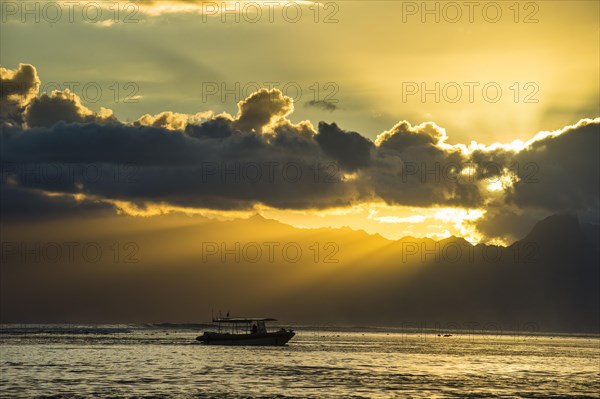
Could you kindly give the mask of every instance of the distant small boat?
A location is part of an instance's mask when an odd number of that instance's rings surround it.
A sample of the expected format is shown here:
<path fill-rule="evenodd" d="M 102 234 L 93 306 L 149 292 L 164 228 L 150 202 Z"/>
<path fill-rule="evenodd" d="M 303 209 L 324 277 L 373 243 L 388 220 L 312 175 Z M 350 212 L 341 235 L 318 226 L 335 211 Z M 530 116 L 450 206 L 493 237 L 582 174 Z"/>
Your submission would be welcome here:
<path fill-rule="evenodd" d="M 206 345 L 247 346 L 281 346 L 286 344 L 295 334 L 292 329 L 287 329 L 281 328 L 280 330 L 268 332 L 266 326 L 266 322 L 275 321 L 277 319 L 269 318 L 234 318 L 227 317 L 223 318 L 214 318 L 212 322 L 217 324 L 218 332 L 211 332 L 207 331 L 195 339 Z M 227 332 L 223 331 L 226 328 Z"/>

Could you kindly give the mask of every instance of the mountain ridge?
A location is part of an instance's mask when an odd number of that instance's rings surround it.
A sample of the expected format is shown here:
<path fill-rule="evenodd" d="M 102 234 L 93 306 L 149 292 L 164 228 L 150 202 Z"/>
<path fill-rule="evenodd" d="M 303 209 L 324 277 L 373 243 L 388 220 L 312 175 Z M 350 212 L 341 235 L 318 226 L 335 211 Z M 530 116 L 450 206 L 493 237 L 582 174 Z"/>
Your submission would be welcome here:
<path fill-rule="evenodd" d="M 53 224 L 40 224 L 34 240 L 26 230 L 3 225 L 3 240 L 11 242 L 66 242 L 93 243 L 108 254 L 98 262 L 40 260 L 33 256 L 17 263 L 18 252 L 1 265 L 0 294 L 0 322 L 151 322 L 165 319 L 173 323 L 202 321 L 211 309 L 229 309 L 238 314 L 265 314 L 299 323 L 326 323 L 369 325 L 402 325 L 406 323 L 478 323 L 483 326 L 495 322 L 505 330 L 524 323 L 535 323 L 542 331 L 595 332 L 600 328 L 600 309 L 598 251 L 592 240 L 595 228 L 580 224 L 573 216 L 545 219 L 525 237 L 508 247 L 480 244 L 473 246 L 462 238 L 450 237 L 439 241 L 406 237 L 395 241 L 349 229 L 301 229 L 276 221 L 258 218 L 222 221 L 205 218 L 163 216 L 146 219 L 130 217 L 124 224 L 122 218 L 60 221 Z M 120 243 L 119 260 L 113 260 L 115 243 Z M 135 236 L 135 252 L 124 251 Z"/>

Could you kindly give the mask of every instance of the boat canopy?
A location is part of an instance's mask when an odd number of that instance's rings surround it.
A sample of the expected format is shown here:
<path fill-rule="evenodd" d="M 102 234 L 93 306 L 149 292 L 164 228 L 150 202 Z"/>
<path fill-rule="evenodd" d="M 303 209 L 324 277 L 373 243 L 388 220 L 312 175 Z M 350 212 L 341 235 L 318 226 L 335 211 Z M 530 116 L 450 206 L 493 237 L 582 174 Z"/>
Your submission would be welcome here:
<path fill-rule="evenodd" d="M 223 317 L 219 318 L 213 318 L 213 322 L 222 323 L 249 323 L 258 322 L 277 321 L 277 319 L 271 318 L 238 318 Z"/>

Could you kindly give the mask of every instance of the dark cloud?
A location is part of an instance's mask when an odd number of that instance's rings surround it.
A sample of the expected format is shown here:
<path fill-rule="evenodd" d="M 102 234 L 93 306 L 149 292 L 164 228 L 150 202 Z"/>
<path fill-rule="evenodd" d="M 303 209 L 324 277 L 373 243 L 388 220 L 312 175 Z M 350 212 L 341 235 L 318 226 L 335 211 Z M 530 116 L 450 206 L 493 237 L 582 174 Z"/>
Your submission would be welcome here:
<path fill-rule="evenodd" d="M 371 155 L 371 151 L 374 147 L 373 143 L 368 139 L 355 132 L 347 132 L 340 129 L 335 123 L 331 124 L 320 122 L 318 128 L 318 134 L 314 137 L 325 153 L 329 155 L 338 162 L 342 168 L 351 171 L 366 167 L 369 163 Z"/>
<path fill-rule="evenodd" d="M 598 209 L 600 205 L 600 158 L 599 154 L 600 144 L 600 122 L 581 122 L 576 126 L 567 128 L 559 135 L 546 137 L 536 141 L 514 156 L 514 163 L 519 166 L 520 181 L 514 185 L 514 189 L 510 193 L 509 200 L 515 202 L 518 206 L 528 208 L 538 207 L 552 211 L 575 211 L 590 209 Z"/>
<path fill-rule="evenodd" d="M 377 156 L 374 161 L 375 167 L 369 170 L 369 180 L 378 190 L 377 195 L 388 203 L 393 204 L 420 206 L 442 205 L 476 207 L 481 206 L 484 200 L 481 188 L 476 180 L 463 178 L 460 173 L 467 165 L 468 158 L 460 149 L 444 144 L 446 137 L 444 130 L 431 122 L 415 126 L 406 121 L 401 121 L 390 130 L 380 134 L 375 142 L 377 146 Z"/>
<path fill-rule="evenodd" d="M 535 221 L 554 213 L 566 212 L 579 215 L 581 222 L 598 223 L 600 216 L 600 195 L 598 183 L 600 179 L 600 165 L 598 148 L 600 148 L 600 119 L 586 120 L 552 133 L 541 133 L 520 149 L 511 148 L 507 146 L 473 151 L 468 159 L 478 166 L 477 176 L 483 188 L 488 184 L 501 181 L 503 177 L 510 177 L 514 182 L 504 189 L 501 196 L 488 200 L 485 205 L 486 216 L 475 223 L 479 231 L 487 238 L 498 238 L 502 236 L 509 241 L 522 237 Z"/>
<path fill-rule="evenodd" d="M 82 105 L 78 98 L 67 91 L 32 97 L 39 84 L 35 68 L 21 65 L 18 71 L 3 70 L 3 79 L 28 82 L 20 91 L 2 91 L 14 111 L 12 116 L 27 123 L 5 124 L 1 132 L 3 145 L 0 154 L 3 166 L 2 183 L 6 196 L 10 190 L 28 190 L 46 201 L 43 192 L 65 193 L 85 198 L 127 201 L 142 205 L 147 203 L 219 209 L 249 209 L 259 204 L 284 209 L 325 208 L 347 206 L 363 201 L 384 201 L 390 204 L 417 206 L 450 206 L 478 208 L 487 213 L 478 227 L 488 238 L 500 235 L 490 224 L 492 220 L 508 229 L 520 215 L 544 215 L 548 212 L 568 211 L 597 217 L 599 205 L 598 181 L 600 177 L 598 156 L 600 119 L 586 120 L 553 133 L 540 134 L 520 147 L 509 145 L 475 146 L 449 145 L 444 129 L 430 122 L 414 126 L 405 120 L 378 136 L 375 143 L 357 132 L 345 131 L 335 124 L 319 123 L 317 130 L 309 121 L 293 123 L 287 117 L 293 110 L 293 101 L 278 90 L 261 89 L 239 103 L 237 116 L 208 114 L 187 115 L 170 112 L 143 116 L 131 125 L 117 121 L 109 110 L 93 111 Z M 40 168 L 66 170 L 74 167 L 102 171 L 101 175 L 93 178 L 65 173 L 53 178 L 34 178 Z M 3 214 L 18 206 L 17 200 L 3 207 Z M 122 180 L 124 170 L 134 174 L 133 179 Z M 522 229 L 512 228 L 514 236 L 530 225 L 527 221 Z"/>
<path fill-rule="evenodd" d="M 316 108 L 332 112 L 338 109 L 337 105 L 334 103 L 330 101 L 320 100 L 312 100 L 305 103 L 305 107 L 308 108 L 313 107 L 311 108 Z"/>
<path fill-rule="evenodd" d="M 317 162 L 334 162 L 321 152 L 317 143 L 302 135 L 290 139 L 291 134 L 282 125 L 276 138 L 269 135 L 237 132 L 225 138 L 195 137 L 182 132 L 150 127 L 137 127 L 124 125 L 76 124 L 59 123 L 50 128 L 34 128 L 23 131 L 16 129 L 4 129 L 3 134 L 4 145 L 1 154 L 6 175 L 21 185 L 42 190 L 84 194 L 131 201 L 167 202 L 171 205 L 205 207 L 220 209 L 243 209 L 261 203 L 280 208 L 306 208 L 348 205 L 359 198 L 354 186 L 325 180 L 325 176 L 314 175 Z M 80 170 L 89 167 L 92 177 L 77 179 L 71 177 L 70 169 Z M 127 181 L 117 178 L 133 164 L 132 178 Z M 58 174 L 60 178 L 41 178 L 44 172 Z"/>
<path fill-rule="evenodd" d="M 18 187 L 11 187 L 3 181 L 0 190 L 0 207 L 2 210 L 2 220 L 5 222 L 20 222 L 33 220 L 37 221 L 49 218 L 75 217 L 80 218 L 84 216 L 114 215 L 117 210 L 115 206 L 106 201 L 89 199 L 77 199 L 69 195 L 49 195 L 37 190 L 26 189 Z"/>
<path fill-rule="evenodd" d="M 591 149 L 597 141 L 598 122 L 583 124 L 555 137 L 551 136 L 533 142 L 522 152 L 501 150 L 465 154 L 460 149 L 433 142 L 433 137 L 444 138 L 440 132 L 436 134 L 431 126 L 419 126 L 399 130 L 400 140 L 389 134 L 376 145 L 357 133 L 343 131 L 337 125 L 321 123 L 316 133 L 310 124 L 279 123 L 270 134 L 243 132 L 234 128 L 236 119 L 216 117 L 198 125 L 188 125 L 184 132 L 153 127 L 95 123 L 75 124 L 58 123 L 49 128 L 4 128 L 2 158 L 4 165 L 18 165 L 10 170 L 11 178 L 24 187 L 55 192 L 76 193 L 137 202 L 165 202 L 173 205 L 225 209 L 245 209 L 260 203 L 279 208 L 321 208 L 349 205 L 358 201 L 382 199 L 388 203 L 413 206 L 447 205 L 488 208 L 489 212 L 509 206 L 558 210 L 597 207 L 597 191 L 591 183 L 597 175 Z M 500 166 L 511 166 L 516 162 L 539 165 L 539 179 L 534 183 L 520 181 L 491 203 L 486 191 L 487 177 L 467 182 L 448 172 L 448 165 L 459 169 L 475 160 L 492 160 Z M 102 177 L 76 180 L 64 171 L 57 179 L 31 179 L 36 166 L 42 170 L 67 169 L 67 165 L 101 170 Z M 126 183 L 114 178 L 131 165 L 135 167 L 135 179 Z M 559 195 L 558 178 L 566 179 L 572 187 L 573 196 Z M 588 182 L 588 188 L 578 185 L 574 174 Z M 554 151 L 559 148 L 570 151 L 559 156 Z M 344 179 L 345 172 L 356 174 L 354 178 Z M 555 169 L 565 169 L 559 174 Z"/>
<path fill-rule="evenodd" d="M 235 130 L 232 125 L 230 117 L 218 116 L 213 119 L 207 121 L 199 125 L 191 124 L 187 125 L 185 131 L 187 135 L 198 138 L 224 139 L 233 135 Z"/>

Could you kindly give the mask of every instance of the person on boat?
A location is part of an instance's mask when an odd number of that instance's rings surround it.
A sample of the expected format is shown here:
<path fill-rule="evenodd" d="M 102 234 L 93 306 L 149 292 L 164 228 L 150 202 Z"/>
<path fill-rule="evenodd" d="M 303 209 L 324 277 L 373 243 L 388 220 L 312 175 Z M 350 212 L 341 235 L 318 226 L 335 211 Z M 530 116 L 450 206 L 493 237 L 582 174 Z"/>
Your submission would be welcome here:
<path fill-rule="evenodd" d="M 251 329 L 251 333 L 254 334 L 258 333 L 257 332 L 257 325 L 255 324 L 253 324 Z"/>

